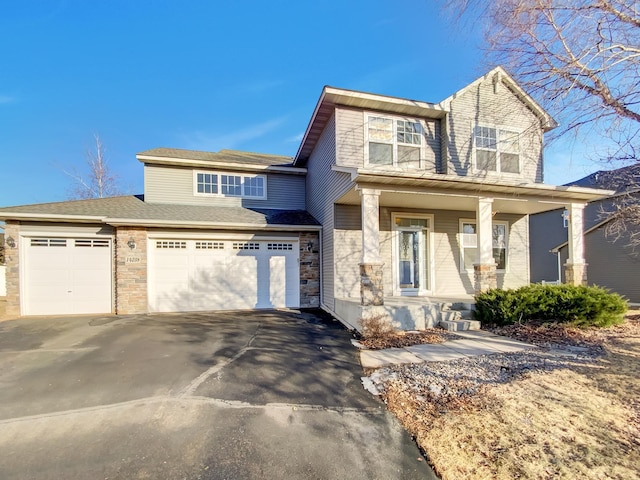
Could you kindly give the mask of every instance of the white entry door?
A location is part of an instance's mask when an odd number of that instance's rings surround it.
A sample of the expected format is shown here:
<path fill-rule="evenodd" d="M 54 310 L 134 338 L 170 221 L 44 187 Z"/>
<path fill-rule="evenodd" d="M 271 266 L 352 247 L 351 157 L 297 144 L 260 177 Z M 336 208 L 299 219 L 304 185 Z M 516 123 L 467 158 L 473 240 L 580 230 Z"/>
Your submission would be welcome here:
<path fill-rule="evenodd" d="M 406 216 L 399 214 L 394 214 L 393 218 L 394 232 L 394 254 L 395 258 L 394 265 L 395 276 L 394 289 L 396 294 L 403 295 L 424 295 L 432 291 L 432 267 L 430 239 L 430 227 L 433 219 L 429 216 L 420 216 L 416 215 Z"/>
<path fill-rule="evenodd" d="M 28 315 L 86 314 L 105 313 L 112 313 L 111 239 L 103 238 L 40 238 L 23 238 L 22 243 L 24 249 L 21 273 L 23 276 L 23 314 Z"/>
<path fill-rule="evenodd" d="M 174 240 L 164 239 L 151 239 L 149 243 L 149 311 L 164 312 L 280 308 L 286 307 L 295 308 L 299 306 L 299 254 L 297 241 L 263 241 L 247 241 L 216 239 L 199 240 L 183 239 Z"/>

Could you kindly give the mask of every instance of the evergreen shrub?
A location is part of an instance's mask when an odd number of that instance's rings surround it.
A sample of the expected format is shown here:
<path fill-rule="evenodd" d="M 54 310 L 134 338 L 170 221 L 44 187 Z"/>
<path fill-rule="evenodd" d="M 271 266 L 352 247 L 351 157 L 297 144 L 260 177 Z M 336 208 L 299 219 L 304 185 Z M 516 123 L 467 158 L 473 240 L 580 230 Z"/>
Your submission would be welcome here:
<path fill-rule="evenodd" d="M 593 326 L 602 328 L 624 322 L 624 314 L 627 310 L 627 304 L 624 298 L 603 288 L 595 286 L 550 285 L 533 284 L 516 289 L 490 289 L 476 296 L 476 318 L 485 324 L 507 325 L 532 321 L 550 321 L 570 324 L 581 327 Z"/>

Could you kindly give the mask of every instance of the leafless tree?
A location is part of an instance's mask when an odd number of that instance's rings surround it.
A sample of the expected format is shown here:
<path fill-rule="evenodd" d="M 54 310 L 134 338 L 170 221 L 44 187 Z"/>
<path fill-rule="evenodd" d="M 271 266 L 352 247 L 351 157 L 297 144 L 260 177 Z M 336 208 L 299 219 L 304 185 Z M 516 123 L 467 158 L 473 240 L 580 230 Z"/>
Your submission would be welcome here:
<path fill-rule="evenodd" d="M 89 149 L 86 154 L 85 159 L 85 164 L 82 170 L 74 169 L 62 171 L 72 179 L 72 184 L 69 189 L 69 198 L 78 199 L 103 198 L 122 194 L 122 190 L 119 184 L 119 177 L 111 168 L 108 163 L 106 156 L 106 150 L 98 134 L 94 135 L 95 143 L 95 149 Z"/>
<path fill-rule="evenodd" d="M 491 0 L 444 0 L 457 21 L 482 21 L 487 48 L 488 66 L 502 64 L 525 89 L 545 107 L 561 124 L 553 136 L 575 133 L 601 139 L 606 148 L 593 152 L 603 163 L 620 161 L 624 164 L 640 162 L 640 2 L 633 0 Z M 614 225 L 610 224 L 610 230 L 630 234 L 640 226 L 640 214 L 637 203 L 625 201 L 619 204 Z M 634 242 L 640 246 L 640 238 Z"/>

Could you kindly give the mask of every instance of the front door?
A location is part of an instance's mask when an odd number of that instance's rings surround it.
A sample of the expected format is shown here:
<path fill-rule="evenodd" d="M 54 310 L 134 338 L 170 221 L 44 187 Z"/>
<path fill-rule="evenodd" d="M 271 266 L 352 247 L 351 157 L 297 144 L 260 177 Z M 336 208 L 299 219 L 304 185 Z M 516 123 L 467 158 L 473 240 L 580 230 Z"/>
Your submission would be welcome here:
<path fill-rule="evenodd" d="M 395 239 L 395 249 L 396 291 L 401 295 L 419 295 L 424 294 L 431 290 L 429 264 L 429 227 L 430 219 L 423 217 L 412 217 L 394 216 L 394 224 L 396 232 Z"/>

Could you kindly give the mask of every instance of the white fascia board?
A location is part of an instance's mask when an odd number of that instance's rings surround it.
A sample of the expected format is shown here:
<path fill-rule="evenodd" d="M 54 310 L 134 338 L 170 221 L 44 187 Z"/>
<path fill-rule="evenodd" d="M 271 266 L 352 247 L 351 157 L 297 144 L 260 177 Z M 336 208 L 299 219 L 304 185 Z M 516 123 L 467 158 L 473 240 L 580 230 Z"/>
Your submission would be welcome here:
<path fill-rule="evenodd" d="M 351 176 L 351 180 L 354 181 L 357 176 L 358 172 L 359 171 L 355 168 L 349 167 L 344 167 L 335 165 L 331 165 L 331 170 L 334 171 L 348 174 Z"/>
<path fill-rule="evenodd" d="M 514 184 L 510 183 L 500 183 L 486 179 L 465 177 L 454 175 L 430 173 L 424 172 L 420 173 L 402 172 L 397 172 L 389 170 L 379 170 L 358 168 L 354 181 L 365 182 L 375 181 L 375 177 L 388 179 L 391 177 L 400 180 L 415 180 L 417 183 L 421 181 L 435 181 L 442 184 L 444 188 L 460 185 L 483 187 L 496 187 L 507 190 L 511 193 L 518 194 L 532 194 L 551 193 L 559 197 L 569 200 L 577 200 L 573 194 L 581 195 L 583 201 L 590 201 L 610 196 L 615 191 L 572 186 L 568 187 L 533 183 Z"/>
<path fill-rule="evenodd" d="M 323 228 L 318 225 L 296 225 L 274 224 L 258 224 L 236 223 L 193 221 L 160 220 L 150 219 L 105 218 L 104 223 L 114 226 L 132 226 L 151 227 L 174 228 L 222 229 L 223 230 L 268 230 L 291 231 L 318 231 Z"/>
<path fill-rule="evenodd" d="M 243 171 L 262 171 L 284 173 L 295 175 L 303 175 L 307 173 L 307 168 L 297 167 L 289 167 L 270 165 L 240 164 L 233 163 L 188 159 L 175 158 L 141 155 L 135 157 L 141 162 L 156 165 L 184 166 L 193 167 L 200 167 L 210 169 L 220 168 L 221 169 Z"/>

